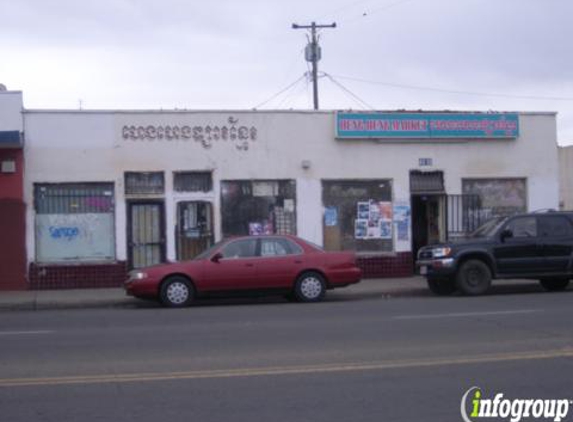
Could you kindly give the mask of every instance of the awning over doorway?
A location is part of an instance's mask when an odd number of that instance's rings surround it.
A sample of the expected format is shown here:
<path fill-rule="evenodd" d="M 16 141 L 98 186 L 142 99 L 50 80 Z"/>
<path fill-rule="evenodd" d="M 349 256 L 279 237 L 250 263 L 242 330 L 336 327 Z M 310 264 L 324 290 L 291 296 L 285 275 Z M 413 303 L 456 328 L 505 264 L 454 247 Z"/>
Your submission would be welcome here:
<path fill-rule="evenodd" d="M 0 131 L 0 148 L 23 148 L 23 142 L 21 134 L 19 131 Z"/>

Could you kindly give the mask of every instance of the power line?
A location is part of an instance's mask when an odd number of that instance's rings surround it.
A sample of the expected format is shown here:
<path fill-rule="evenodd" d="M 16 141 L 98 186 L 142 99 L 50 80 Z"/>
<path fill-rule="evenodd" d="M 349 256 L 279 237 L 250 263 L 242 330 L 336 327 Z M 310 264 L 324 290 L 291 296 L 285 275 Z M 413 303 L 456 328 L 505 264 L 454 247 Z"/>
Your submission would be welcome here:
<path fill-rule="evenodd" d="M 302 75 L 296 80 L 275 94 L 273 95 L 268 99 L 253 107 L 253 109 L 257 109 L 268 103 L 286 91 L 290 89 L 298 83 L 303 79 L 305 78 L 305 75 Z"/>
<path fill-rule="evenodd" d="M 445 89 L 423 86 L 410 85 L 368 80 L 364 79 L 337 75 L 333 75 L 340 79 L 376 85 L 388 86 L 388 87 L 404 89 L 428 91 L 452 94 L 492 97 L 499 97 L 517 99 L 539 100 L 550 101 L 573 101 L 573 97 L 534 96 L 532 95 L 517 95 L 496 93 L 492 93 L 469 91 L 465 91 Z"/>
<path fill-rule="evenodd" d="M 327 73 L 324 73 L 325 76 L 330 79 L 332 83 L 333 83 L 338 87 L 344 92 L 350 96 L 356 101 L 357 101 L 362 107 L 367 106 L 365 107 L 371 110 L 374 110 L 375 108 L 363 100 L 343 85 L 339 82 L 334 79 L 333 76 Z"/>

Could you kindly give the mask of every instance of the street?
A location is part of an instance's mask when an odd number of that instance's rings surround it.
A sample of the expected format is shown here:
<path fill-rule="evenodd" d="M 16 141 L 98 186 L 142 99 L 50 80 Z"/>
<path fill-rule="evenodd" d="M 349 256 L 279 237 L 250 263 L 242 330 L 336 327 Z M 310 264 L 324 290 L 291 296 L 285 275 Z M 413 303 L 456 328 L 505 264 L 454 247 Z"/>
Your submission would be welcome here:
<path fill-rule="evenodd" d="M 509 398 L 573 399 L 571 379 L 573 372 L 573 290 L 554 294 L 544 293 L 533 285 L 494 289 L 491 295 L 480 297 L 434 297 L 421 290 L 418 294 L 391 298 L 357 292 L 351 288 L 330 293 L 325 302 L 317 304 L 294 304 L 278 299 L 230 300 L 209 302 L 181 310 L 167 310 L 145 301 L 127 309 L 91 309 L 0 312 L 0 421 L 253 421 L 461 421 L 460 403 L 465 391 L 477 385 L 488 398 L 500 393 Z M 573 409 L 567 419 L 573 419 Z"/>

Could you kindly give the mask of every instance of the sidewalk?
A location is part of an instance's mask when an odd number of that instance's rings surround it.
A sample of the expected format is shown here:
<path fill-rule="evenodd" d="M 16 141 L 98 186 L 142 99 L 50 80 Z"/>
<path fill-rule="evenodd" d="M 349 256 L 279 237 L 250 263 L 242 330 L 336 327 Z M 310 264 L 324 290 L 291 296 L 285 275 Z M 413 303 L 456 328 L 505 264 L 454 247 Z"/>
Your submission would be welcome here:
<path fill-rule="evenodd" d="M 29 291 L 0 291 L 0 311 L 23 310 L 68 309 L 87 308 L 112 308 L 135 307 L 145 302 L 126 295 L 122 288 L 103 288 L 98 289 L 49 290 Z M 393 278 L 365 279 L 355 285 L 329 292 L 328 295 L 337 296 L 352 295 L 390 298 L 391 297 L 417 295 L 429 295 L 424 278 L 418 277 L 409 278 Z"/>

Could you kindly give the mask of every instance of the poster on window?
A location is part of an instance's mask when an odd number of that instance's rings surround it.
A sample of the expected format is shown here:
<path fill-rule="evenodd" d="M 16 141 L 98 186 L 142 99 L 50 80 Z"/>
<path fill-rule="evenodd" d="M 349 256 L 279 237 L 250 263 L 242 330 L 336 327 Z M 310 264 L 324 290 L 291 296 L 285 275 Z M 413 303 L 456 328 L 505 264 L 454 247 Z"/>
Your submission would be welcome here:
<path fill-rule="evenodd" d="M 366 219 L 356 219 L 355 222 L 355 238 L 358 239 L 364 239 L 367 237 L 368 231 L 368 220 Z"/>
<path fill-rule="evenodd" d="M 388 221 L 393 219 L 393 207 L 392 202 L 379 202 L 378 204 L 380 211 L 380 219 Z"/>
<path fill-rule="evenodd" d="M 360 220 L 369 220 L 370 218 L 370 202 L 368 201 L 369 202 L 363 201 L 365 202 L 358 202 L 357 207 L 357 219 Z"/>
<path fill-rule="evenodd" d="M 379 228 L 380 238 L 385 239 L 392 239 L 392 221 L 386 220 L 380 220 L 379 223 Z"/>
<path fill-rule="evenodd" d="M 334 206 L 328 206 L 330 207 L 326 207 L 324 216 L 325 224 L 326 227 L 333 227 L 338 225 L 338 208 Z"/>
<path fill-rule="evenodd" d="M 411 250 L 411 209 L 409 201 L 404 200 L 394 202 L 393 209 L 393 216 L 395 235 L 395 245 L 396 251 L 407 251 Z"/>

